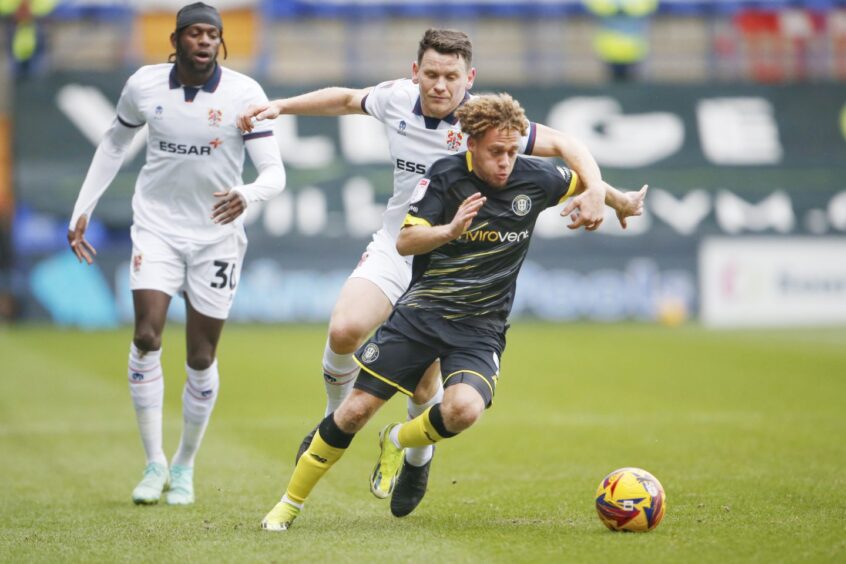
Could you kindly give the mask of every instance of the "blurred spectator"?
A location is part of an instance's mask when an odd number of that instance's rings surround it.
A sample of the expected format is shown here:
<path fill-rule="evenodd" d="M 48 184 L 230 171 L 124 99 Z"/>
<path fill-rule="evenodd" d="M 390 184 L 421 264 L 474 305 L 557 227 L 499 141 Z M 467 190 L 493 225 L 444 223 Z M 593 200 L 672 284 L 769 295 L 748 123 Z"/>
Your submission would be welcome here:
<path fill-rule="evenodd" d="M 0 16 L 4 21 L 9 43 L 8 47 L 15 75 L 22 77 L 32 74 L 37 68 L 39 62 L 45 50 L 44 39 L 43 21 L 55 8 L 58 0 L 0 0 Z"/>
<path fill-rule="evenodd" d="M 598 18 L 599 24 L 593 43 L 595 52 L 608 68 L 612 79 L 616 81 L 628 81 L 636 78 L 638 65 L 647 58 L 649 50 L 649 24 L 650 18 L 658 8 L 658 0 L 582 0 L 588 11 Z"/>

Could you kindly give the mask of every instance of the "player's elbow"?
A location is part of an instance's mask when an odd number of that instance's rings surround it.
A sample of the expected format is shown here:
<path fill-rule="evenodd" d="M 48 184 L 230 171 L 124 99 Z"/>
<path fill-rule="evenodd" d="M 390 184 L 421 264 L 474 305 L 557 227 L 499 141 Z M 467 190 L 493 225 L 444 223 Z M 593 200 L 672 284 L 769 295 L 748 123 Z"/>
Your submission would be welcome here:
<path fill-rule="evenodd" d="M 396 247 L 398 252 L 401 256 L 409 256 L 415 254 L 409 246 L 403 245 L 398 242 Z"/>
<path fill-rule="evenodd" d="M 109 157 L 115 159 L 123 159 L 129 148 L 130 142 L 108 136 L 103 138 L 98 147 L 100 151 Z"/>
<path fill-rule="evenodd" d="M 400 233 L 397 239 L 396 244 L 396 249 L 398 253 L 402 256 L 408 256 L 414 254 L 412 246 L 407 233 L 404 228 Z"/>

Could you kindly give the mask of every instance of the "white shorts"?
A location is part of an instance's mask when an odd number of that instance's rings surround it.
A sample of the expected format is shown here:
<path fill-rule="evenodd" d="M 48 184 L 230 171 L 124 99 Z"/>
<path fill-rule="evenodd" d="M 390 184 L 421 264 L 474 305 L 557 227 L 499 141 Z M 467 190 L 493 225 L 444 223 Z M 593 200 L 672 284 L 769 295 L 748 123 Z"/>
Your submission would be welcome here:
<path fill-rule="evenodd" d="M 361 278 L 369 280 L 378 286 L 388 298 L 392 305 L 404 294 L 410 284 L 412 271 L 411 264 L 412 257 L 403 257 L 396 251 L 396 241 L 382 228 L 373 235 L 372 241 L 368 245 L 357 266 L 348 278 Z"/>
<path fill-rule="evenodd" d="M 133 248 L 130 264 L 130 286 L 132 290 L 149 289 L 161 291 L 171 296 L 179 292 L 184 292 L 193 308 L 203 315 L 218 319 L 226 319 L 234 299 L 247 246 L 246 236 L 242 230 L 223 240 L 212 244 L 175 240 L 167 240 L 151 231 L 134 226 L 130 229 Z"/>

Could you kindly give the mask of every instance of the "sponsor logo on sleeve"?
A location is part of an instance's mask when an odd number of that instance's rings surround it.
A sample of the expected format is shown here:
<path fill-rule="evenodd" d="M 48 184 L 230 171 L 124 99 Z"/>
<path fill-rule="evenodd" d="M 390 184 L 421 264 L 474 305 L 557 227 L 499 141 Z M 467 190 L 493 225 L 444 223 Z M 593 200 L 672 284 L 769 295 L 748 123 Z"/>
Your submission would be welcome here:
<path fill-rule="evenodd" d="M 429 179 L 424 178 L 419 181 L 414 190 L 411 196 L 409 203 L 412 204 L 421 201 L 425 194 L 430 183 Z"/>

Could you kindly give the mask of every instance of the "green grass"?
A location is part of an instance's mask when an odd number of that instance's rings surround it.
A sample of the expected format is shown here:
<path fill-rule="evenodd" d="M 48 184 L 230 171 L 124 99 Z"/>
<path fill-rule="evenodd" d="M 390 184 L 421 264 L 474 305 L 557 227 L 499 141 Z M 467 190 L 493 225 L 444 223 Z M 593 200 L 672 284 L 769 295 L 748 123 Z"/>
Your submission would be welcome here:
<path fill-rule="evenodd" d="M 372 498 L 366 483 L 376 452 L 376 432 L 383 423 L 404 417 L 404 398 L 395 398 L 357 438 L 346 455 L 320 483 L 294 528 L 283 535 L 259 531 L 258 522 L 280 495 L 292 469 L 292 458 L 301 438 L 319 420 L 324 404 L 319 362 L 325 337 L 325 327 L 227 327 L 220 350 L 221 395 L 196 467 L 197 503 L 189 508 L 134 507 L 128 498 L 144 464 L 126 384 L 126 363 L 130 331 L 83 333 L 41 328 L 0 328 L 0 485 L 0 561 L 413 561 L 479 562 L 596 561 L 844 561 L 846 555 L 844 476 L 846 457 L 846 330 L 710 332 L 693 327 L 516 324 L 511 330 L 495 405 L 474 429 L 439 446 L 427 498 L 414 514 L 402 520 L 390 517 L 387 502 Z M 593 508 L 593 493 L 602 476 L 620 466 L 641 466 L 660 478 L 668 494 L 668 510 L 662 525 L 650 534 L 614 534 L 602 527 Z M 165 336 L 164 360 L 166 379 L 165 443 L 168 454 L 174 452 L 180 431 L 184 352 L 183 327 L 173 326 Z"/>

